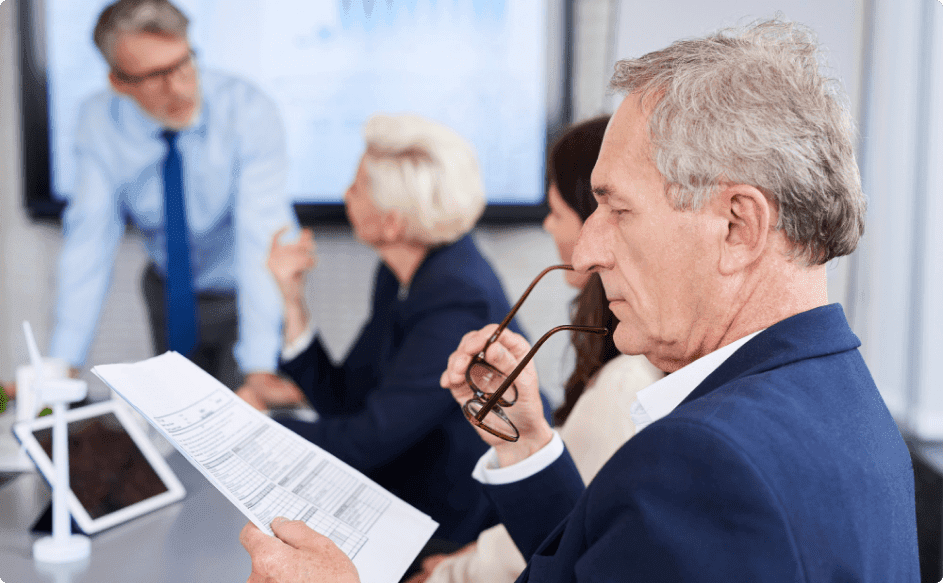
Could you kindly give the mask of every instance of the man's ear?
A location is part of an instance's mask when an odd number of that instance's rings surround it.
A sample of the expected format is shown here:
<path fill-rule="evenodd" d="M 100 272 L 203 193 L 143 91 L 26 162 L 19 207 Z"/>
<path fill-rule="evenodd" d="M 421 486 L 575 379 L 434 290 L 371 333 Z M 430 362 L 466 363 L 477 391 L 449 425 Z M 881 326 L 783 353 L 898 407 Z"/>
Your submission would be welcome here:
<path fill-rule="evenodd" d="M 716 210 L 727 225 L 721 243 L 720 263 L 719 267 L 722 275 L 729 275 L 742 270 L 760 258 L 769 246 L 770 231 L 774 224 L 770 222 L 775 218 L 776 212 L 771 203 L 759 189 L 749 185 L 736 184 L 726 186 L 715 198 Z"/>
<path fill-rule="evenodd" d="M 127 83 L 123 81 L 117 76 L 113 70 L 109 71 L 108 78 L 111 86 L 114 91 L 120 94 L 130 96 L 130 88 Z"/>

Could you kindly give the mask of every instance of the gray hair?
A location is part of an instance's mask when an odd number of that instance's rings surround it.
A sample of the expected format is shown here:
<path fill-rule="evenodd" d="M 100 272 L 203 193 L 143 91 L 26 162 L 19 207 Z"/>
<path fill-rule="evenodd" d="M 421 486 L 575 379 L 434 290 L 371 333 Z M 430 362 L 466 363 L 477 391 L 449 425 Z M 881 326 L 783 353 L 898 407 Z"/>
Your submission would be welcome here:
<path fill-rule="evenodd" d="M 407 238 L 431 246 L 453 242 L 471 230 L 484 210 L 486 202 L 478 164 L 474 149 L 468 141 L 448 127 L 416 115 L 380 115 L 372 116 L 363 127 L 367 148 L 363 160 L 370 182 L 370 196 L 380 211 L 398 210 L 406 220 Z"/>
<path fill-rule="evenodd" d="M 101 12 L 93 33 L 94 42 L 110 66 L 115 68 L 115 47 L 119 34 L 143 32 L 186 38 L 189 20 L 178 8 L 166 0 L 118 0 L 108 6 Z"/>
<path fill-rule="evenodd" d="M 682 40 L 637 59 L 619 61 L 610 86 L 621 93 L 637 95 L 650 112 L 648 126 L 652 160 L 667 183 L 666 195 L 676 210 L 699 210 L 723 184 L 749 184 L 761 190 L 779 210 L 778 228 L 792 244 L 791 257 L 813 266 L 853 252 L 863 232 L 866 207 L 853 147 L 856 130 L 844 94 L 838 82 L 822 74 L 818 46 L 811 29 L 776 19 L 723 30 L 701 39 Z"/>

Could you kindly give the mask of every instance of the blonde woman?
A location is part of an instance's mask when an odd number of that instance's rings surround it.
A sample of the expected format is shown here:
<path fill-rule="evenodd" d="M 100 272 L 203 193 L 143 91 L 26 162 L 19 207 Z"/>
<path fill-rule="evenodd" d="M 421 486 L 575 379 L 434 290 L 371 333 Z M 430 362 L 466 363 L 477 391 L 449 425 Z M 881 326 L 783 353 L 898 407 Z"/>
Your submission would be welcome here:
<path fill-rule="evenodd" d="M 285 300 L 284 348 L 280 369 L 298 384 L 321 417 L 313 423 L 284 419 L 285 425 L 361 471 L 441 524 L 434 537 L 451 543 L 449 551 L 471 541 L 496 520 L 476 481 L 470 477 L 475 463 L 486 448 L 448 392 L 441 389 L 439 379 L 451 352 L 466 332 L 502 319 L 510 308 L 498 278 L 469 234 L 486 204 L 475 154 L 469 143 L 448 127 L 419 117 L 377 115 L 365 124 L 366 148 L 345 198 L 346 211 L 356 237 L 375 250 L 381 260 L 375 279 L 371 316 L 343 363 L 335 364 L 325 351 L 304 305 L 303 286 L 305 272 L 314 266 L 314 242 L 310 232 L 304 232 L 297 243 L 283 244 L 273 240 L 269 264 Z M 271 396 L 244 392 L 246 400 L 263 408 Z"/>

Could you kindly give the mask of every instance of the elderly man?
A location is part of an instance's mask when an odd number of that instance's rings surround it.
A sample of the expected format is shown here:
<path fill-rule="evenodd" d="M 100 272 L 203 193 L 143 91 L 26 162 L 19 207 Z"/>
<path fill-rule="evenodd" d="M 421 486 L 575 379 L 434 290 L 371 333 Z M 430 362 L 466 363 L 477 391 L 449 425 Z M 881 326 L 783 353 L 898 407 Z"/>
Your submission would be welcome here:
<path fill-rule="evenodd" d="M 200 69 L 187 37 L 188 18 L 167 0 L 120 0 L 102 10 L 93 37 L 109 67 L 110 90 L 90 97 L 81 108 L 76 139 L 77 179 L 64 216 L 64 242 L 59 262 L 56 322 L 50 353 L 79 367 L 85 360 L 108 288 L 116 251 L 128 219 L 141 233 L 151 261 L 142 278 L 156 352 L 178 350 L 231 387 L 262 385 L 301 397 L 275 375 L 280 341 L 281 303 L 273 280 L 264 267 L 269 241 L 278 227 L 294 224 L 293 212 L 285 191 L 286 157 L 282 125 L 275 105 L 252 85 L 232 77 Z"/>
<path fill-rule="evenodd" d="M 915 581 L 919 580 L 912 471 L 907 449 L 867 370 L 839 305 L 827 305 L 825 263 L 853 250 L 863 230 L 864 204 L 852 148 L 853 126 L 830 82 L 819 74 L 816 45 L 804 28 L 775 21 L 684 42 L 618 65 L 612 85 L 626 94 L 608 129 L 592 180 L 600 206 L 585 224 L 573 256 L 577 270 L 599 272 L 618 323 L 613 337 L 621 352 L 643 355 L 671 375 L 640 392 L 632 410 L 639 433 L 614 455 L 585 490 L 560 439 L 540 417 L 536 373 L 529 364 L 517 378 L 518 402 L 503 411 L 521 434 L 516 443 L 479 432 L 493 446 L 476 468 L 512 537 L 530 563 L 519 581 Z M 242 541 L 252 554 L 255 581 L 318 582 L 323 567 L 354 581 L 355 574 L 322 539 L 290 522 L 276 525 L 277 540 L 245 528 Z M 494 328 L 466 334 L 441 380 L 461 402 L 472 397 L 463 373 Z M 505 332 L 485 357 L 509 372 L 530 348 L 519 336 Z"/>

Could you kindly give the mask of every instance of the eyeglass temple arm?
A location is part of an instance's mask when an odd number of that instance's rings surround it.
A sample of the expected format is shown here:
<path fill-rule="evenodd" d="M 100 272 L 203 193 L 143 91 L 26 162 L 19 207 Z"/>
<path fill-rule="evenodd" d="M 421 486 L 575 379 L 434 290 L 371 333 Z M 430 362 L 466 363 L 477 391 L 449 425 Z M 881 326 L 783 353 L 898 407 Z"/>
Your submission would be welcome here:
<path fill-rule="evenodd" d="M 524 367 L 528 364 L 542 344 L 551 336 L 556 333 L 563 330 L 570 330 L 602 335 L 608 333 L 608 329 L 603 327 L 595 327 L 568 325 L 561 325 L 550 330 L 541 337 L 532 347 L 511 373 L 507 376 L 505 380 L 488 399 L 482 408 L 475 416 L 477 420 L 482 421 L 487 414 L 495 407 L 498 401 L 503 394 L 513 383 L 522 371 Z M 553 268 L 566 267 L 570 266 L 553 266 Z"/>
<path fill-rule="evenodd" d="M 534 279 L 498 327 L 494 332 L 485 345 L 485 349 L 495 342 L 499 336 L 508 325 L 525 300 L 539 281 L 549 272 L 557 269 L 574 270 L 573 265 L 562 264 L 547 267 Z"/>

